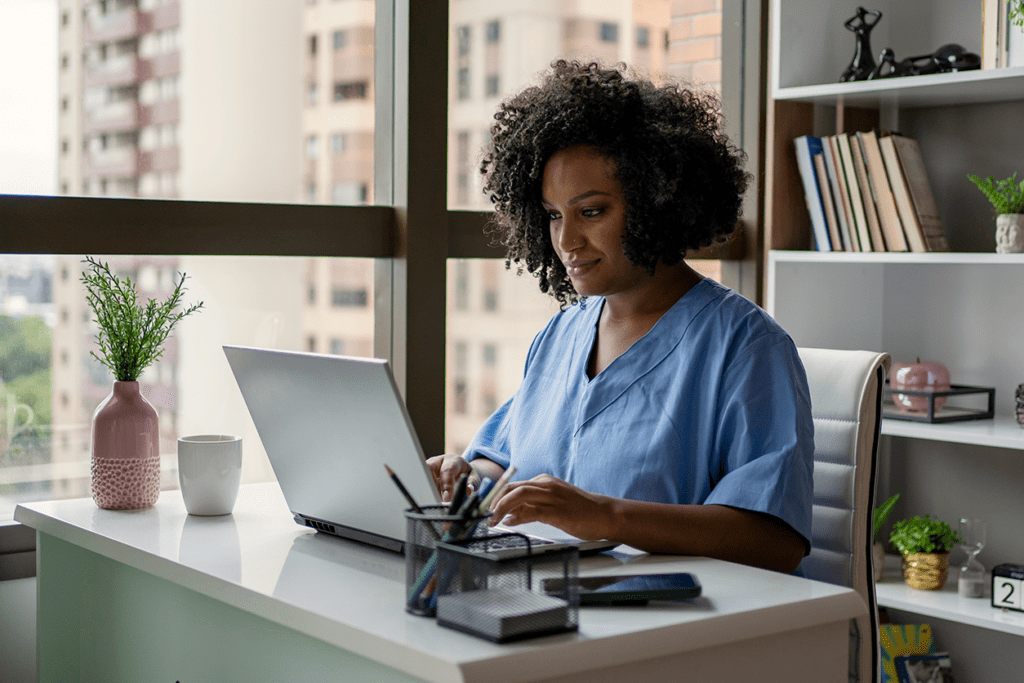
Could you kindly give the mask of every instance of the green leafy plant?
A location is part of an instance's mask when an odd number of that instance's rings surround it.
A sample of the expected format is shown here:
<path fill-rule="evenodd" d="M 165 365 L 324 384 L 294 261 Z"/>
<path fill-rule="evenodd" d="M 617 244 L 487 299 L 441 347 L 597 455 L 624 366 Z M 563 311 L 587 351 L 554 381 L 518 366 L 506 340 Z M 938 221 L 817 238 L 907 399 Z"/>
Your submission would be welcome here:
<path fill-rule="evenodd" d="M 997 214 L 1011 214 L 1024 213 L 1024 180 L 1016 184 L 1016 172 L 1011 177 L 997 182 L 991 175 L 984 179 L 972 174 L 967 177 L 982 191 L 992 204 Z"/>
<path fill-rule="evenodd" d="M 948 523 L 932 519 L 927 515 L 923 517 L 916 517 L 896 522 L 890 534 L 890 540 L 897 549 L 905 556 L 917 553 L 942 553 L 949 552 L 960 540 L 958 532 L 952 530 Z"/>
<path fill-rule="evenodd" d="M 890 512 L 900 497 L 899 493 L 892 496 L 888 499 L 879 507 L 875 509 L 873 513 L 874 533 L 874 538 L 879 539 L 881 532 L 881 528 Z"/>
<path fill-rule="evenodd" d="M 1024 0 L 1016 0 L 1009 3 L 1009 18 L 1010 22 L 1024 29 Z"/>
<path fill-rule="evenodd" d="M 93 311 L 99 330 L 97 337 L 100 353 L 90 352 L 93 357 L 112 370 L 117 381 L 136 381 L 145 369 L 163 355 L 162 345 L 178 321 L 203 307 L 201 302 L 176 312 L 184 293 L 185 273 L 181 273 L 174 290 L 167 300 L 161 303 L 151 298 L 145 305 L 138 302 L 135 287 L 130 278 L 120 279 L 106 264 L 87 256 L 83 262 L 89 265 L 80 277 L 86 288 L 86 299 Z"/>

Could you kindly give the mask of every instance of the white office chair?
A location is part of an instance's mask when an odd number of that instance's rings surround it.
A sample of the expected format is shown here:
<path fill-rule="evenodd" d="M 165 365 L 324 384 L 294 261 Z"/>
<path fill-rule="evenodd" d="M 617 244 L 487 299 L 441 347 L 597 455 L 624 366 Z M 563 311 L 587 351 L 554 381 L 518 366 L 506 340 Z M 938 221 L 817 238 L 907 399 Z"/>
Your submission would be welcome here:
<path fill-rule="evenodd" d="M 875 467 L 880 430 L 882 388 L 891 363 L 890 355 L 876 352 L 799 348 L 798 352 L 804 365 L 809 385 L 815 434 L 814 497 L 812 520 L 812 551 L 800 564 L 806 577 L 852 588 L 862 596 L 869 609 L 869 616 L 851 620 L 850 659 L 850 682 L 862 683 L 876 681 L 879 677 L 878 621 L 872 558 Z"/>

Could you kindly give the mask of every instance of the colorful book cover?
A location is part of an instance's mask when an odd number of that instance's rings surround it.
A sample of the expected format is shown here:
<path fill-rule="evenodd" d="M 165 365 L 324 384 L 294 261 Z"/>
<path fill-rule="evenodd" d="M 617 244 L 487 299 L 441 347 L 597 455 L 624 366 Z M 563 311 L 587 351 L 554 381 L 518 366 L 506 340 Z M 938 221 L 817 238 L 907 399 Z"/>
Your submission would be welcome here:
<path fill-rule="evenodd" d="M 896 657 L 902 655 L 920 655 L 934 653 L 935 649 L 930 628 L 928 624 L 910 625 L 882 624 L 879 628 L 879 634 L 881 646 L 882 672 L 882 683 L 900 683 L 895 663 Z"/>

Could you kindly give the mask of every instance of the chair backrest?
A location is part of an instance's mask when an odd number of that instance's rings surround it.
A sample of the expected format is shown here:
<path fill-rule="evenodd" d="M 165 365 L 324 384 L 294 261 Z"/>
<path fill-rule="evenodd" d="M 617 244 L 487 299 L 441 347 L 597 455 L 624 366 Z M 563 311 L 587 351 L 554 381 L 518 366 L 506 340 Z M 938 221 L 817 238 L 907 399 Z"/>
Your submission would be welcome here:
<path fill-rule="evenodd" d="M 812 551 L 800 564 L 805 576 L 854 589 L 862 596 L 870 614 L 851 623 L 850 681 L 875 681 L 879 675 L 877 610 L 872 558 L 875 467 L 880 430 L 882 388 L 891 363 L 889 354 L 864 351 L 799 348 L 799 353 L 807 375 L 815 433 L 814 498 L 812 517 Z"/>

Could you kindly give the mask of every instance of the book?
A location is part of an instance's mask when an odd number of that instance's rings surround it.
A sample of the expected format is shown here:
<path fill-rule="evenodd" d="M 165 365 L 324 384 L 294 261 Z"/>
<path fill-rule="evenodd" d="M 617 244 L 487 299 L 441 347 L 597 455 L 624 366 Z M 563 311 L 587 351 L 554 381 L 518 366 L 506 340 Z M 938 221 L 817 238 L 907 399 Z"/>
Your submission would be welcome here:
<path fill-rule="evenodd" d="M 850 139 L 851 150 L 855 165 L 859 184 L 861 188 L 872 248 L 873 251 L 882 252 L 886 251 L 886 247 L 880 224 L 874 192 L 869 179 L 863 153 L 863 149 L 858 135 L 852 135 Z"/>
<path fill-rule="evenodd" d="M 838 154 L 838 148 L 834 136 L 828 136 L 821 139 L 825 150 L 824 157 L 831 184 L 839 222 L 840 233 L 843 241 L 845 251 L 858 251 L 854 241 L 856 231 L 850 211 L 849 201 L 841 161 Z"/>
<path fill-rule="evenodd" d="M 822 197 L 813 160 L 814 155 L 822 153 L 821 138 L 805 135 L 795 139 L 794 144 L 798 166 L 803 184 L 806 202 L 811 221 L 812 230 L 816 249 L 823 252 L 832 250 Z"/>
<path fill-rule="evenodd" d="M 982 0 L 982 36 L 981 69 L 991 69 L 999 67 L 999 26 L 1000 4 L 1005 0 Z"/>
<path fill-rule="evenodd" d="M 823 205 L 831 243 L 833 250 L 838 251 L 843 250 L 836 213 L 836 209 L 829 182 L 823 153 L 817 153 L 813 158 Z"/>
<path fill-rule="evenodd" d="M 916 159 L 917 168 L 910 168 L 915 177 L 911 180 L 900 158 L 900 153 L 897 149 L 897 139 L 902 138 L 901 144 L 907 149 L 907 138 L 895 134 L 883 138 L 879 141 L 893 193 L 910 250 L 916 253 L 923 253 L 929 251 L 948 251 L 944 232 L 931 192 L 916 143 L 912 145 L 911 159 Z M 923 207 L 920 211 L 915 204 L 911 188 L 913 182 Z"/>
<path fill-rule="evenodd" d="M 918 143 L 915 139 L 901 135 L 893 134 L 891 138 L 894 145 L 904 180 L 914 208 L 916 226 L 922 233 L 925 250 L 930 252 L 949 251 L 949 245 L 929 181 Z"/>
<path fill-rule="evenodd" d="M 837 146 L 839 150 L 847 185 L 847 191 L 857 235 L 856 241 L 859 246 L 859 250 L 869 252 L 873 250 L 871 244 L 863 196 L 857 175 L 852 153 L 849 133 L 840 133 L 836 135 Z"/>
<path fill-rule="evenodd" d="M 895 666 L 899 683 L 954 683 L 950 654 L 945 651 L 925 654 L 898 655 L 895 659 Z"/>
<path fill-rule="evenodd" d="M 903 233 L 902 225 L 890 185 L 888 176 L 882 156 L 876 131 L 869 131 L 858 134 L 863 148 L 868 175 L 874 192 L 878 208 L 881 227 L 888 251 L 897 252 L 907 251 L 907 246 Z"/>
<path fill-rule="evenodd" d="M 905 655 L 918 655 L 934 653 L 935 649 L 929 624 L 906 625 L 888 624 L 880 624 L 879 629 L 879 636 L 882 664 L 882 683 L 895 683 L 899 680 L 895 661 L 898 656 Z"/>

